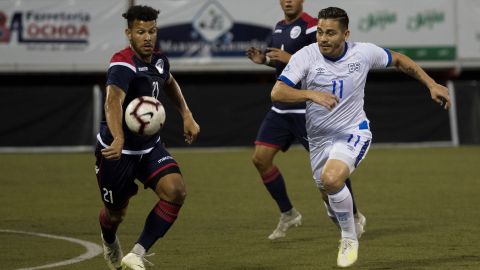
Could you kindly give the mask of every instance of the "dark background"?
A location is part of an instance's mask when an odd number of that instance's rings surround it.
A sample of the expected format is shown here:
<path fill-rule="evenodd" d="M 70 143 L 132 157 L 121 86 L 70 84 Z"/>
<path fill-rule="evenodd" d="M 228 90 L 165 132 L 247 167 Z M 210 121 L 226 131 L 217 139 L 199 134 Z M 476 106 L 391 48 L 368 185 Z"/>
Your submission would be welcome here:
<path fill-rule="evenodd" d="M 0 76 L 0 104 L 2 119 L 0 127 L 0 147 L 25 146 L 64 146 L 93 145 L 95 141 L 93 123 L 93 87 L 96 83 L 103 91 L 105 82 L 105 75 L 96 73 L 66 74 L 4 74 Z M 201 129 L 201 133 L 195 146 L 204 147 L 231 146 L 244 146 L 253 145 L 257 130 L 264 116 L 271 106 L 270 91 L 275 81 L 273 72 L 173 73 Z M 450 141 L 449 113 L 431 100 L 427 88 L 408 76 L 395 71 L 384 71 L 370 73 L 366 86 L 365 109 L 370 122 L 375 142 L 387 142 L 392 143 Z M 460 144 L 480 144 L 480 84 L 477 80 L 478 70 L 464 71 L 458 76 L 453 76 L 449 70 L 429 70 L 428 73 L 441 83 L 445 83 L 447 79 L 453 80 L 456 90 L 457 110 Z M 169 146 L 184 147 L 182 122 L 180 117 L 163 95 L 167 118 L 162 134 L 163 141 Z"/>

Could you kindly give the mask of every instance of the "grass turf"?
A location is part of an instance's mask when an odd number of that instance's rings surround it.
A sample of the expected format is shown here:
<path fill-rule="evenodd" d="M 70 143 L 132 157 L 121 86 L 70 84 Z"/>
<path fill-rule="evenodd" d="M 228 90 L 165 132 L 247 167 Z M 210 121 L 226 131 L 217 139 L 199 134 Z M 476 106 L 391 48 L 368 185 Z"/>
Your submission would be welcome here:
<path fill-rule="evenodd" d="M 288 269 L 336 269 L 335 265 L 339 233 L 326 215 L 322 202 L 313 182 L 307 154 L 304 150 L 296 148 L 278 156 L 276 162 L 285 177 L 291 200 L 304 217 L 304 226 L 290 230 L 285 239 L 271 242 L 266 238 L 276 225 L 278 218 L 278 210 L 266 191 L 250 161 L 253 149 L 217 152 L 213 151 L 171 151 L 180 164 L 187 186 L 187 200 L 175 225 L 152 249 L 157 255 L 150 260 L 156 265 L 148 269 L 249 269 L 253 270 Z M 480 269 L 480 256 L 477 251 L 480 240 L 480 217 L 479 204 L 480 178 L 475 170 L 480 162 L 480 147 L 461 147 L 457 148 L 386 149 L 372 149 L 357 171 L 352 176 L 355 195 L 359 209 L 367 218 L 366 232 L 360 242 L 359 262 L 350 269 L 449 269 Z M 0 158 L 0 229 L 13 229 L 72 237 L 100 244 L 97 216 L 102 204 L 94 175 L 93 154 L 2 154 Z M 37 266 L 69 259 L 85 252 L 81 246 L 64 241 L 0 232 L 0 269 L 7 270 Z M 128 215 L 118 232 L 125 252 L 130 249 L 142 229 L 145 217 L 156 202 L 153 192 L 143 189 L 131 201 Z M 108 269 L 100 255 L 87 261 L 54 269 Z"/>

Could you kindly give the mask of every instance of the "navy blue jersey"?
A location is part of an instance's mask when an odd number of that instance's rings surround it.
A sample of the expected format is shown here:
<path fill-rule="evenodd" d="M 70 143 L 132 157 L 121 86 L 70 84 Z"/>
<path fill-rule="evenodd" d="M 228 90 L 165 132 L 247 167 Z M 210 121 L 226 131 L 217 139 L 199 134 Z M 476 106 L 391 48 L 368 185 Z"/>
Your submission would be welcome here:
<path fill-rule="evenodd" d="M 304 12 L 300 18 L 289 24 L 288 24 L 283 20 L 277 23 L 269 43 L 269 47 L 279 48 L 293 55 L 296 52 L 302 48 L 316 41 L 317 19 Z M 305 109 L 305 103 L 294 104 L 278 103 L 279 102 L 273 104 L 278 109 L 282 110 L 295 109 Z M 276 61 L 276 77 L 279 77 L 286 65 L 280 61 Z M 295 87 L 300 89 L 300 84 Z"/>
<path fill-rule="evenodd" d="M 129 47 L 114 54 L 111 59 L 109 68 L 107 72 L 107 80 L 106 85 L 114 85 L 122 89 L 126 94 L 124 102 L 122 105 L 124 112 L 128 104 L 137 97 L 142 96 L 152 96 L 158 99 L 160 90 L 162 92 L 170 76 L 170 69 L 168 60 L 165 55 L 158 52 L 153 53 L 151 62 L 147 63 L 137 57 L 134 51 Z M 149 152 L 152 148 L 160 139 L 159 134 L 148 136 L 139 136 L 130 131 L 126 125 L 125 120 L 123 120 L 123 129 L 125 142 L 122 152 L 124 154 L 144 154 Z M 100 132 L 97 138 L 101 144 L 105 147 L 111 143 L 113 139 L 106 122 L 105 114 L 100 125 Z M 105 92 L 102 99 L 105 103 Z"/>

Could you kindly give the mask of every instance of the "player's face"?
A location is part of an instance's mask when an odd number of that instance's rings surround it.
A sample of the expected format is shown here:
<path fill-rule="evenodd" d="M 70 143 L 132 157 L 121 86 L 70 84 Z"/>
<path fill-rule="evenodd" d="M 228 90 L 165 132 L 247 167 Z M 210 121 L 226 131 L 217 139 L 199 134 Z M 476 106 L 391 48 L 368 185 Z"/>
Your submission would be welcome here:
<path fill-rule="evenodd" d="M 324 56 L 335 58 L 339 56 L 343 53 L 346 41 L 349 35 L 349 30 L 342 27 L 338 20 L 332 19 L 319 19 L 317 27 L 317 41 L 321 52 Z"/>
<path fill-rule="evenodd" d="M 126 33 L 131 45 L 132 49 L 144 60 L 149 60 L 153 52 L 156 41 L 157 31 L 156 25 L 156 21 L 150 21 L 134 20 L 132 27 L 126 29 Z"/>
<path fill-rule="evenodd" d="M 303 0 L 280 0 L 280 4 L 282 9 L 287 17 L 294 18 L 300 14 L 303 10 Z"/>

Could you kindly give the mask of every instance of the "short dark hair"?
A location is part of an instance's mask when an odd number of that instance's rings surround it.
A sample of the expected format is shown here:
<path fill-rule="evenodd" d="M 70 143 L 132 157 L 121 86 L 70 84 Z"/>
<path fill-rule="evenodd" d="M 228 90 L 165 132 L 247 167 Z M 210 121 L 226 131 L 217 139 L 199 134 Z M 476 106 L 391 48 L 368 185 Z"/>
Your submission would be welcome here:
<path fill-rule="evenodd" d="M 318 19 L 335 19 L 339 21 L 340 25 L 344 27 L 346 29 L 348 29 L 349 19 L 347 14 L 346 11 L 340 8 L 336 7 L 330 7 L 320 10 L 320 11 L 318 15 Z"/>
<path fill-rule="evenodd" d="M 136 6 L 132 6 L 124 13 L 121 16 L 128 20 L 127 21 L 128 26 L 130 29 L 133 25 L 133 21 L 135 20 L 148 21 L 152 21 L 156 20 L 160 11 L 148 6 L 134 5 Z"/>

